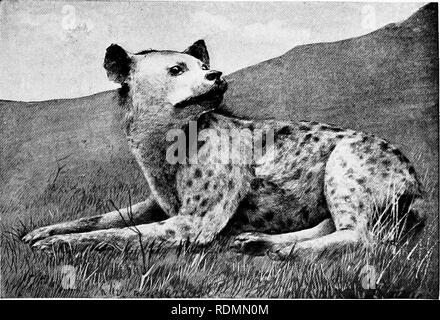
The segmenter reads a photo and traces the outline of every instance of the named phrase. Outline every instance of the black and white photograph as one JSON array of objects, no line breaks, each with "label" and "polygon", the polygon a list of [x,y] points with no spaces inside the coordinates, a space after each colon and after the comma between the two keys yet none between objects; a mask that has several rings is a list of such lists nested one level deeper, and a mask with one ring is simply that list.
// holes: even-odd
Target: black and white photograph
[{"label": "black and white photograph", "polygon": [[[267,304],[273,299],[439,299],[439,95],[438,4],[425,2],[171,1],[44,1],[5,0],[0,2],[0,297],[4,299],[189,299],[193,302],[226,298],[216,308],[189,307],[176,301],[166,314],[201,318],[210,313],[268,315],[272,311]],[[260,299],[258,303],[246,303],[246,299]],[[242,303],[229,307],[227,301]]]}]

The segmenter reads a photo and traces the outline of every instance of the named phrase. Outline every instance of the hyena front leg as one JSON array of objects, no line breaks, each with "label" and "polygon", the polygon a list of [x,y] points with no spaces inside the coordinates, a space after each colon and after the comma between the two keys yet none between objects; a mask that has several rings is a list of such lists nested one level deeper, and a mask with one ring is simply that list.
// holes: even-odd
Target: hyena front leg
[{"label": "hyena front leg", "polygon": [[82,233],[76,233],[52,236],[36,242],[32,247],[42,250],[47,249],[55,245],[65,244],[79,248],[90,246],[94,246],[107,245],[114,248],[122,250],[127,247],[139,249],[141,244],[147,246],[153,242],[162,248],[167,247],[167,248],[176,246],[185,241],[196,242],[199,244],[206,244],[213,240],[215,236],[222,228],[223,223],[219,224],[211,221],[208,217],[204,217],[188,215],[178,215],[162,221],[148,224],[137,225],[131,227],[106,229]]},{"label": "hyena front leg", "polygon": [[206,244],[212,241],[215,237],[226,225],[235,211],[238,204],[238,198],[240,194],[238,192],[229,198],[225,195],[222,199],[215,203],[208,211],[196,212],[192,214],[180,214],[169,218],[163,221],[121,228],[114,228],[81,233],[76,233],[57,235],[51,236],[36,242],[33,247],[41,250],[48,249],[54,245],[66,244],[70,246],[80,247],[105,245],[122,250],[127,247],[139,249],[141,244],[147,246],[153,242],[162,248],[165,247],[174,247],[185,241],[195,242],[199,244]]},{"label": "hyena front leg", "polygon": [[147,200],[136,204],[130,207],[109,212],[105,214],[82,218],[74,221],[65,222],[38,228],[25,235],[22,239],[24,242],[33,243],[36,241],[55,235],[75,233],[114,228],[122,228],[134,224],[142,224],[161,220],[167,217],[151,195]]},{"label": "hyena front leg", "polygon": [[145,224],[122,228],[114,228],[81,233],[77,233],[58,235],[52,236],[36,242],[33,247],[41,250],[48,249],[53,246],[65,244],[79,248],[91,246],[107,245],[117,249],[122,250],[128,246],[132,248],[139,248],[140,244],[139,240],[141,239],[142,243],[146,245],[150,242],[163,243],[167,246],[173,245],[173,243],[178,242],[187,238],[193,238],[191,230],[195,230],[198,223],[192,216],[175,216],[163,221],[153,223]]}]

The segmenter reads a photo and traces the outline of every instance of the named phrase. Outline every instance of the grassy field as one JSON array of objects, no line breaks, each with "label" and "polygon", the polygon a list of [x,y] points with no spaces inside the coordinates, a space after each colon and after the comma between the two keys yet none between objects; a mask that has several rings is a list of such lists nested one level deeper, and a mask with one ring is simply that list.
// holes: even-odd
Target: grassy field
[{"label": "grassy field", "polygon": [[437,198],[435,177],[424,178],[432,210],[428,224],[416,246],[404,245],[397,248],[390,244],[378,246],[369,250],[363,249],[348,251],[341,256],[335,257],[328,254],[315,261],[299,258],[286,262],[273,261],[265,257],[248,257],[226,250],[223,239],[208,247],[197,249],[190,245],[174,251],[148,251],[144,260],[140,253],[109,251],[58,249],[48,253],[33,251],[19,239],[22,235],[33,228],[56,222],[109,211],[108,201],[112,200],[121,207],[127,206],[128,192],[133,196],[133,202],[142,200],[148,189],[134,162],[117,163],[112,167],[97,163],[83,167],[81,178],[69,182],[62,173],[50,183],[43,194],[29,201],[27,208],[1,205],[1,297],[215,297],[332,298],[388,298],[395,297],[438,298],[438,259]]}]

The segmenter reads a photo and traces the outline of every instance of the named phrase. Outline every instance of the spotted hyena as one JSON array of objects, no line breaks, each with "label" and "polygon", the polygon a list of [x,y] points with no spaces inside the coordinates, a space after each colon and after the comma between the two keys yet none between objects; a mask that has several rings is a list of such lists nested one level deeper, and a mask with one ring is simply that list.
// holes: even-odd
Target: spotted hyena
[{"label": "spotted hyena", "polygon": [[[147,200],[128,208],[101,215],[39,228],[26,235],[23,239],[41,250],[59,243],[86,245],[106,244],[122,249],[128,245],[136,247],[143,243],[155,242],[168,247],[176,246],[187,239],[202,245],[211,242],[221,233],[232,235],[232,247],[245,253],[285,258],[290,255],[319,253],[326,249],[340,248],[346,245],[368,245],[377,240],[372,232],[374,224],[387,227],[390,220],[401,222],[399,231],[419,230],[425,219],[418,208],[422,202],[422,190],[413,167],[405,156],[391,144],[373,135],[315,122],[250,121],[227,117],[215,112],[228,86],[219,71],[210,70],[208,53],[204,41],[199,40],[183,52],[150,50],[132,54],[114,44],[107,48],[104,65],[110,79],[120,84],[122,123],[129,145],[149,184],[152,193]],[[263,134],[258,142],[267,150],[250,163],[224,162],[218,158],[223,156],[211,139],[192,141],[185,136],[191,121],[195,122],[198,133],[207,129],[216,132],[248,129],[252,133],[269,127],[274,132],[271,146]],[[172,163],[166,159],[171,142],[166,138],[170,131],[180,129],[187,142],[180,162]],[[243,146],[250,141],[237,144],[228,144],[231,156],[240,155]],[[190,155],[189,148],[196,148],[196,154]]]}]

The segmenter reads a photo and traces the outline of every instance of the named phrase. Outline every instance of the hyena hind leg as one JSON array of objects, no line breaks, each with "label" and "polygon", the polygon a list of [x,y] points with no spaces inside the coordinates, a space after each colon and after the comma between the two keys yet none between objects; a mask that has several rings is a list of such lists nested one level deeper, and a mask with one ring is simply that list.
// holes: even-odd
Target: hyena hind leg
[{"label": "hyena hind leg", "polygon": [[[334,214],[334,220],[337,226],[337,231],[300,242],[286,245],[278,244],[271,247],[268,253],[271,258],[276,259],[287,259],[299,256],[313,258],[317,257],[324,252],[340,252],[350,247],[363,246],[367,246],[371,245],[372,241],[369,237],[365,219],[362,219],[362,213],[356,216],[357,223],[352,225],[353,221],[351,217],[355,216],[354,211],[350,214]],[[423,204],[423,200],[416,199],[409,212],[408,233],[403,239],[417,238],[425,223],[426,217],[420,210],[424,210]],[[343,208],[343,204],[340,204],[339,208]],[[348,205],[346,208],[348,213]]]},{"label": "hyena hind leg", "polygon": [[294,232],[272,235],[255,232],[249,232],[243,233],[237,236],[232,243],[231,248],[239,252],[252,255],[264,255],[268,252],[294,246],[296,243],[324,236],[329,234],[335,231],[335,227],[331,218],[327,218],[314,227]]},{"label": "hyena hind leg", "polygon": [[349,229],[339,230],[324,236],[285,246],[274,246],[268,254],[273,259],[279,259],[283,260],[299,256],[302,257],[307,257],[313,259],[317,257],[325,251],[335,252],[339,252],[349,246],[353,247],[360,244],[362,241],[361,233],[357,230]]},{"label": "hyena hind leg", "polygon": [[165,219],[166,216],[154,199],[150,196],[147,200],[143,201],[132,206],[103,214],[90,217],[87,217],[72,221],[60,223],[38,228],[25,235],[22,239],[24,242],[33,243],[39,240],[55,235],[65,234],[86,232],[105,229],[116,228],[122,228],[134,224],[143,224],[157,221]]}]

